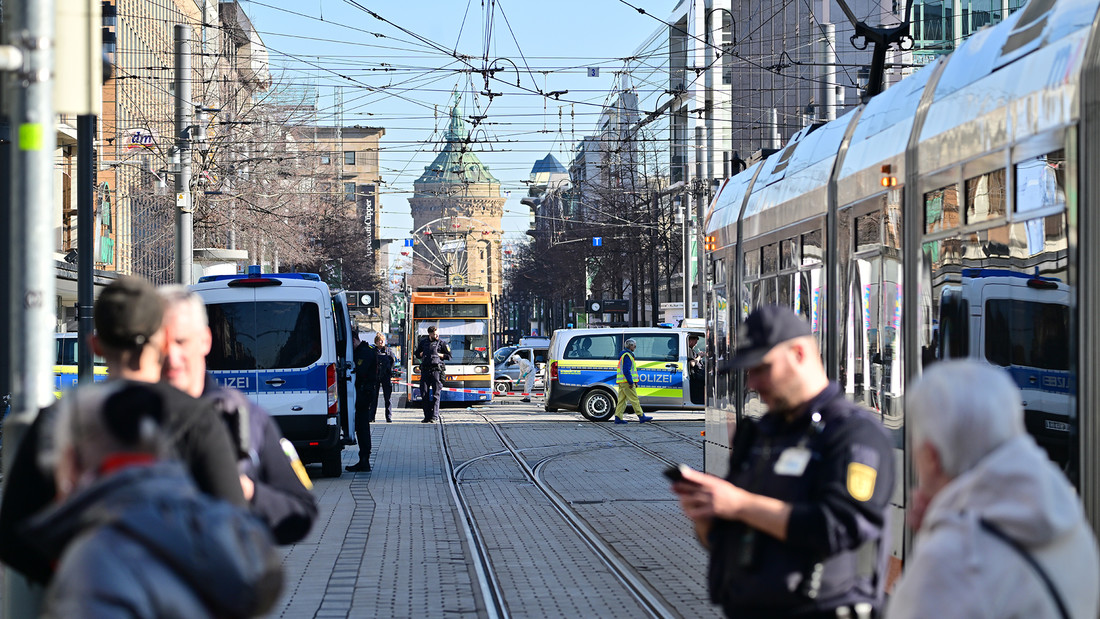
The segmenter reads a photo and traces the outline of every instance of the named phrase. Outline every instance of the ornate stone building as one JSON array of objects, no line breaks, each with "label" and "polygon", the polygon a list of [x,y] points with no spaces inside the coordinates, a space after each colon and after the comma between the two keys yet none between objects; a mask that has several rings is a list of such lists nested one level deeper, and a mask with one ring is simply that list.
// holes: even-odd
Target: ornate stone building
[{"label": "ornate stone building", "polygon": [[491,175],[472,150],[467,128],[460,114],[457,95],[442,149],[414,184],[414,196],[409,200],[414,224],[414,236],[416,240],[410,286],[470,285],[480,287],[494,295],[500,295],[502,288],[501,238],[501,219],[506,198],[501,195],[500,182]]}]

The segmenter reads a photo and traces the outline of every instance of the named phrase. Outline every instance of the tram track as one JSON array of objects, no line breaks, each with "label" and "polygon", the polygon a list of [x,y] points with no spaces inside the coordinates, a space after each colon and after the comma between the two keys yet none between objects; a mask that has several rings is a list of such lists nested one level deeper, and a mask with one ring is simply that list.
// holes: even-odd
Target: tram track
[{"label": "tram track", "polygon": [[[516,464],[526,479],[550,504],[558,515],[592,553],[597,557],[610,573],[650,616],[660,618],[675,618],[684,616],[618,552],[604,538],[571,504],[543,479],[543,472],[546,465],[558,458],[590,452],[594,449],[609,448],[614,446],[580,445],[575,449],[545,457],[532,464],[528,462],[514,442],[506,436],[499,424],[482,413],[474,413],[492,429],[502,448],[466,460],[456,465],[450,447],[445,422],[440,421],[441,447],[453,498],[461,516],[463,531],[474,558],[476,575],[488,615],[494,618],[507,618],[511,616],[505,592],[494,570],[491,557],[474,511],[461,486],[461,475],[463,470],[475,463],[490,458],[509,456]],[[670,462],[647,448],[644,452],[665,462]],[[633,446],[640,447],[635,441],[626,441]]]}]

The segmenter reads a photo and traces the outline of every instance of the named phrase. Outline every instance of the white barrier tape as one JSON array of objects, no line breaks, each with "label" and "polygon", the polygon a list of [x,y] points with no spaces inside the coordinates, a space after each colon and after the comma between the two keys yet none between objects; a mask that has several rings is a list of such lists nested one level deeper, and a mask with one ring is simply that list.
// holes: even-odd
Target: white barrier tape
[{"label": "white barrier tape", "polygon": [[[484,394],[505,395],[514,396],[516,395],[529,397],[532,396],[541,396],[545,394],[534,392],[497,392],[493,390],[468,389],[443,387],[442,390],[446,391],[463,393]],[[414,387],[419,387],[419,384],[398,381],[394,380],[395,384],[399,384]]]}]

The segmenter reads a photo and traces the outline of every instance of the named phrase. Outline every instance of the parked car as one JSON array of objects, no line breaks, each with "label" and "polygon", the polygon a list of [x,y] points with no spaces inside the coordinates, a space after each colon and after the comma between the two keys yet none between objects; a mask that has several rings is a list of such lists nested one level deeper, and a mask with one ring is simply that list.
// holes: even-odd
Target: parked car
[{"label": "parked car", "polygon": [[544,375],[549,347],[549,341],[542,337],[546,344],[539,342],[529,345],[522,340],[520,345],[501,348],[494,355],[494,390],[497,395],[501,395],[507,392],[521,391],[524,387],[524,382],[520,380],[521,372],[518,360],[519,355],[526,355],[528,359],[533,359],[535,364],[535,374],[534,389],[544,389]]}]

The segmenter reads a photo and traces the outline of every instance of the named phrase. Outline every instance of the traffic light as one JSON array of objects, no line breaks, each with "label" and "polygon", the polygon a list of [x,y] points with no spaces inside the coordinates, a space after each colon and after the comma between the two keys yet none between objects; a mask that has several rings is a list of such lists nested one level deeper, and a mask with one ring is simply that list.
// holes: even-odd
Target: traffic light
[{"label": "traffic light", "polygon": [[705,251],[715,251],[717,248],[716,236],[709,235],[705,237],[705,242],[704,247]]}]

